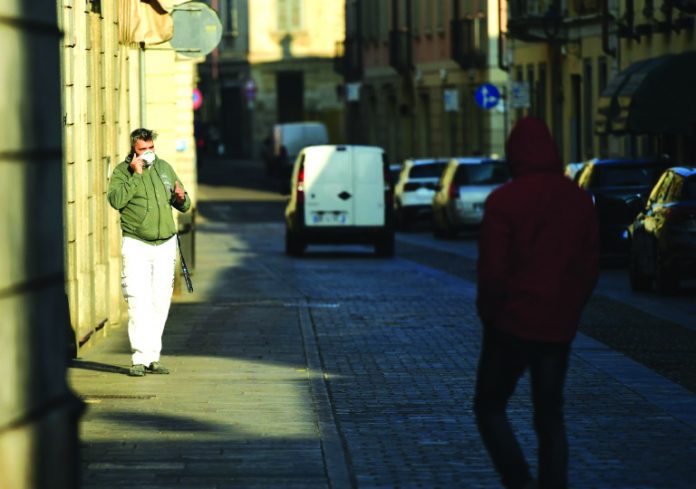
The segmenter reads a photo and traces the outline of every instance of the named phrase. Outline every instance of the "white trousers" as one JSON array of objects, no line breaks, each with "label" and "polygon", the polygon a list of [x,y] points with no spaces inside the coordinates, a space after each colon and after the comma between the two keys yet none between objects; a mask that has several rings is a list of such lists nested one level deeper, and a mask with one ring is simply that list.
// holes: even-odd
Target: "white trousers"
[{"label": "white trousers", "polygon": [[162,337],[170,306],[174,282],[177,240],[175,236],[161,245],[151,245],[129,237],[124,237],[122,243],[123,268],[122,273],[122,290],[128,305],[129,320],[128,332],[132,353],[132,364],[142,364],[147,366],[152,362],[159,361],[162,344]]}]

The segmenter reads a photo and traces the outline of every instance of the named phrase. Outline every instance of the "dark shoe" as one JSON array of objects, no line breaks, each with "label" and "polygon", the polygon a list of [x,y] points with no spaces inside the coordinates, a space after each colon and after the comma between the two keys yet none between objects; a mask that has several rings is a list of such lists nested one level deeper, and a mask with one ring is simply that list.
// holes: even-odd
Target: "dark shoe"
[{"label": "dark shoe", "polygon": [[153,362],[146,368],[146,372],[152,374],[170,374],[169,369],[163,366],[158,362]]},{"label": "dark shoe", "polygon": [[141,364],[135,364],[130,367],[128,374],[130,376],[136,377],[140,377],[145,376],[146,369],[145,365]]}]

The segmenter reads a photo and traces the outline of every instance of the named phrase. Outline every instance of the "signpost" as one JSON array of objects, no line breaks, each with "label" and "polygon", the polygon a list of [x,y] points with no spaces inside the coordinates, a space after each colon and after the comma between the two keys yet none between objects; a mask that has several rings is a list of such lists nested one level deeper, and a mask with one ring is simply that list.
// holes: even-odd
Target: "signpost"
[{"label": "signpost", "polygon": [[202,103],[202,95],[199,89],[198,88],[194,88],[193,93],[193,110],[197,110],[201,107]]},{"label": "signpost", "polygon": [[459,112],[459,100],[458,91],[455,89],[444,89],[444,108],[445,112]]},{"label": "signpost", "polygon": [[203,2],[188,2],[176,7],[171,13],[174,24],[174,35],[170,42],[173,48],[181,55],[194,58],[207,55],[216,48],[222,37],[222,26],[218,13]]},{"label": "signpost", "polygon": [[528,82],[517,81],[512,83],[511,86],[510,107],[514,109],[525,109],[530,108],[531,104],[530,99],[530,91]]},{"label": "signpost", "polygon": [[253,79],[249,78],[245,83],[244,88],[244,96],[247,102],[248,109],[253,109],[256,96],[257,92],[257,87]]},{"label": "signpost", "polygon": [[477,104],[484,109],[488,110],[497,106],[501,97],[500,93],[498,89],[495,85],[489,84],[483,84],[475,91],[475,99]]}]

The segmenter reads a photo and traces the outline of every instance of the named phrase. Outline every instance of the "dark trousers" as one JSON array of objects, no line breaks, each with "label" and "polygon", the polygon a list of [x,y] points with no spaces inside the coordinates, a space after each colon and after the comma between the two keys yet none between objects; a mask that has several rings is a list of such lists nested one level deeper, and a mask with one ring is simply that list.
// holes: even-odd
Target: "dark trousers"
[{"label": "dark trousers", "polygon": [[540,488],[567,488],[568,448],[564,425],[563,404],[563,388],[567,371],[570,343],[546,343],[527,341],[487,328],[484,332],[483,342],[478,370],[474,408],[479,432],[495,467],[500,475],[504,486],[508,488],[521,488],[532,481],[533,477],[506,415],[506,407],[519,379],[527,368],[530,372],[534,418],[534,425],[538,440],[538,480]]}]

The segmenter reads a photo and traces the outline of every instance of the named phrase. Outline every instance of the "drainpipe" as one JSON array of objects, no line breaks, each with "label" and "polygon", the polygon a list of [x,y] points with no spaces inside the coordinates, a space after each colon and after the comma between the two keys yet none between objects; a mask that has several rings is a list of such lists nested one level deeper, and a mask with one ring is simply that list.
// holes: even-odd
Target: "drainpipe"
[{"label": "drainpipe", "polygon": [[502,0],[498,0],[498,29],[499,33],[498,38],[498,67],[505,72],[509,72],[509,66],[505,64],[504,55],[504,44],[502,18]]},{"label": "drainpipe", "polygon": [[140,127],[145,128],[147,127],[146,110],[146,87],[145,64],[145,44],[141,42],[140,47],[138,52],[139,64],[139,73],[140,95]]},{"label": "drainpipe", "polygon": [[601,24],[602,30],[602,49],[604,53],[612,57],[616,57],[616,49],[612,48],[609,43],[609,26],[610,16],[608,4],[608,0],[602,0],[602,20]]}]

